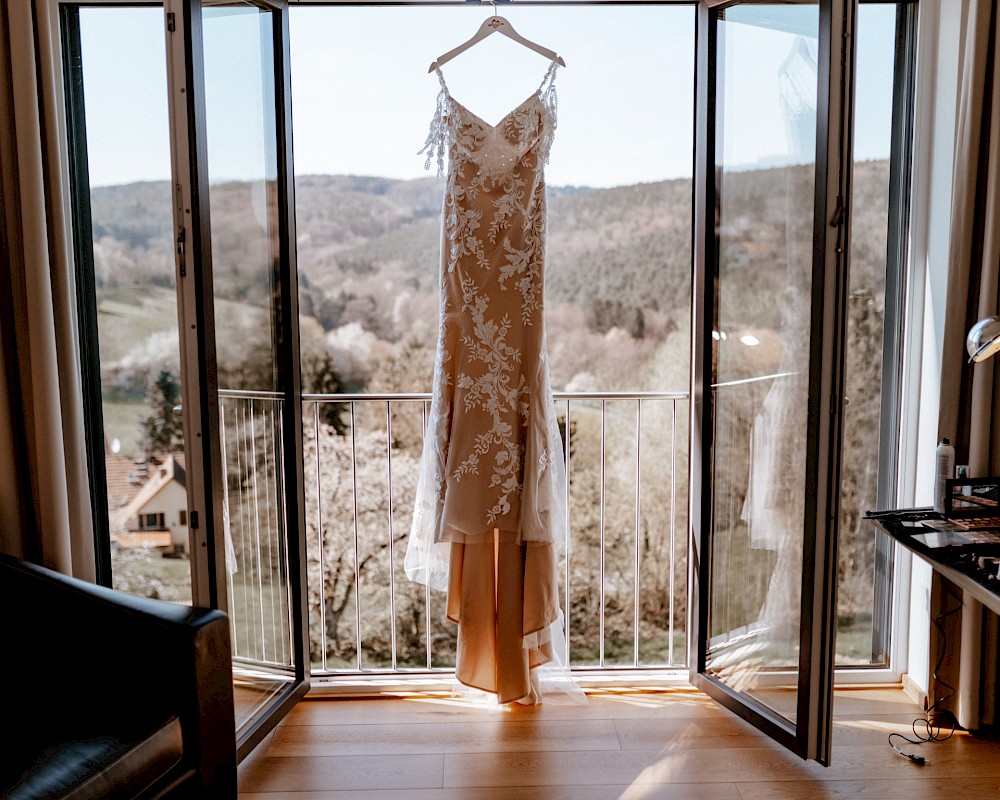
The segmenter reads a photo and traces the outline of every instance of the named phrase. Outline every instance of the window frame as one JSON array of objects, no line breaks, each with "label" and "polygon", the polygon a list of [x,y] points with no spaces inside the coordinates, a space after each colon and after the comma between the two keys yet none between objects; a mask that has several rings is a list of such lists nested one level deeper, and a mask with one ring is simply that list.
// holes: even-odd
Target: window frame
[{"label": "window frame", "polygon": [[[59,142],[64,163],[65,196],[57,199],[64,204],[69,253],[75,288],[82,390],[85,404],[86,453],[99,583],[110,585],[110,551],[106,505],[94,500],[106,496],[99,361],[96,345],[96,297],[86,298],[84,289],[93,278],[93,256],[77,230],[84,215],[89,217],[89,196],[79,188],[87,176],[86,157],[80,158],[79,137],[85,135],[82,102],[75,107],[72,99],[82,100],[82,94],[72,92],[74,66],[69,57],[56,64],[57,90],[56,110],[62,116],[55,129],[65,129],[66,134]],[[900,438],[900,388],[904,380],[901,358],[895,357],[901,350],[908,269],[909,197],[912,142],[916,15],[919,0],[897,0],[896,7],[909,9],[905,30],[897,31],[897,42],[904,36],[908,46],[904,53],[897,49],[897,62],[905,62],[906,70],[895,79],[907,90],[893,111],[893,128],[890,237],[894,322],[884,327],[886,345],[883,356],[883,412],[881,416],[880,463],[892,464],[892,473],[880,469],[879,502],[891,504],[896,492]],[[143,0],[43,0],[55,13],[52,19],[61,20],[67,9],[91,6],[165,7],[166,3]],[[898,605],[899,587],[891,580],[891,568],[885,574],[888,588],[883,600],[889,607],[890,652],[897,652],[896,645],[907,633],[891,610]],[[884,666],[837,667],[837,672],[849,672],[849,680],[879,679],[892,674],[894,659],[888,657]],[[617,5],[699,5],[692,0],[611,0]],[[290,8],[345,5],[327,0],[289,0]],[[426,1],[422,2],[399,2],[392,5],[467,6],[467,0]],[[517,5],[591,5],[599,3],[550,0],[523,0]],[[54,40],[61,40],[63,25],[48,28]],[[61,41],[50,48],[50,57],[59,61]],[[887,261],[887,321],[889,316],[889,261]],[[352,6],[382,5],[386,3],[350,2]],[[859,0],[874,3],[880,0]]]},{"label": "window frame", "polygon": [[144,512],[139,515],[139,530],[145,531],[152,530],[161,530],[166,529],[165,512]]},{"label": "window frame", "polygon": [[[918,0],[897,0],[896,55],[895,60],[890,154],[889,209],[886,263],[885,312],[883,323],[881,401],[879,436],[879,469],[876,502],[879,510],[897,506],[901,467],[900,462],[904,436],[901,421],[906,380],[904,355],[908,297],[910,216],[916,95],[916,73]],[[876,582],[873,612],[873,660],[879,652],[885,667],[896,670],[898,649],[895,640],[908,634],[898,618],[898,594],[904,589],[897,582],[897,549],[888,537],[880,534],[876,535],[875,555]],[[885,630],[879,630],[875,619],[887,622]]]},{"label": "window frame", "polygon": [[95,556],[96,582],[100,585],[112,587],[109,511],[106,500],[108,492],[104,446],[104,427],[98,330],[98,314],[87,144],[79,13],[80,5],[59,2],[57,19],[62,58],[62,103],[65,115],[70,213],[68,217],[71,228],[70,261],[74,270],[78,352],[83,409],[86,461],[89,474],[90,500]]}]

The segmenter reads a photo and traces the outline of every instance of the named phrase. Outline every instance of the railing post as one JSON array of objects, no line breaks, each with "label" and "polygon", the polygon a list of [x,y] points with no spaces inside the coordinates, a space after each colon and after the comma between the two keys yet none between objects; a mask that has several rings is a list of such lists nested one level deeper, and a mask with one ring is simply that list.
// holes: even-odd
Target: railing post
[{"label": "railing post", "polygon": [[390,617],[391,657],[391,667],[394,672],[397,668],[396,616],[395,601],[394,536],[393,513],[392,451],[391,401],[386,400],[386,421],[387,485],[388,489],[387,496],[389,567]]},{"label": "railing post", "polygon": [[[426,666],[427,670],[432,670],[431,619],[431,612],[430,589],[429,585],[424,584],[424,610],[425,632],[425,650]],[[426,438],[428,418],[428,410],[427,401],[421,402],[422,424],[421,428],[422,432],[421,445]]]},{"label": "railing post", "polygon": [[640,554],[641,538],[641,419],[642,399],[638,397],[636,401],[635,464],[635,517],[634,590],[634,613],[633,666],[637,667],[639,663],[640,617],[640,597],[641,563]]},{"label": "railing post", "polygon": [[675,665],[674,644],[675,623],[674,614],[675,582],[676,518],[676,437],[677,415],[677,400],[673,399],[671,403],[671,431],[670,512],[669,565],[668,585],[669,589],[668,624],[668,665]]},{"label": "railing post", "polygon": [[321,457],[319,415],[319,401],[313,401],[313,425],[315,441],[316,473],[316,503],[317,525],[317,539],[319,551],[319,601],[321,660],[323,670],[328,671],[326,612],[326,569],[323,515],[323,498],[321,472]]},{"label": "railing post", "polygon": [[571,628],[570,624],[571,606],[571,524],[570,519],[571,455],[571,399],[566,396],[565,435],[565,475],[566,479],[565,492],[565,567],[565,582],[564,601],[565,607],[564,622],[565,628],[567,665],[571,665]]},{"label": "railing post", "polygon": [[599,495],[600,525],[599,534],[600,548],[599,559],[600,569],[599,578],[600,582],[599,593],[599,664],[602,669],[605,665],[605,555],[606,551],[605,530],[605,512],[606,508],[605,497],[606,465],[606,399],[601,399],[600,457],[600,480]]},{"label": "railing post", "polygon": [[361,605],[360,590],[360,554],[358,504],[356,416],[355,409],[355,403],[352,399],[350,406],[352,469],[353,499],[354,568],[354,586],[356,617],[356,650],[357,670],[362,671]]}]

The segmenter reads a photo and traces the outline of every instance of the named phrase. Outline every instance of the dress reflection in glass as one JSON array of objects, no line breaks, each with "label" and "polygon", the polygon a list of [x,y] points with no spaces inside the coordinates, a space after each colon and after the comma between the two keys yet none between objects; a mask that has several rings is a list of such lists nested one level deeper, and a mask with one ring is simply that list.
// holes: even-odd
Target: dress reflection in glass
[{"label": "dress reflection in glass", "polygon": [[495,125],[488,124],[451,97],[440,70],[435,70],[442,86],[424,152],[446,178],[443,213],[440,326],[431,408],[427,423],[416,503],[405,563],[408,577],[448,592],[447,615],[459,625],[456,676],[463,684],[495,694],[499,702],[537,702],[540,694],[537,666],[552,662],[565,664],[565,641],[558,595],[557,550],[565,532],[564,461],[550,388],[543,315],[543,277],[546,218],[544,171],[556,125],[555,61],[537,91]]}]

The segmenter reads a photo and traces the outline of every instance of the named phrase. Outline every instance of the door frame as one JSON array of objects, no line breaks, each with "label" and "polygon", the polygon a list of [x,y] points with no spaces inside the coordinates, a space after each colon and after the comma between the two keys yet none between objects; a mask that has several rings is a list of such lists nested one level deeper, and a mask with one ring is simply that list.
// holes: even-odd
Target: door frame
[{"label": "door frame", "polygon": [[713,284],[718,269],[715,212],[718,196],[716,174],[717,15],[737,0],[702,0],[698,7],[696,65],[695,233],[692,284],[692,358],[690,467],[689,658],[690,683],[800,756],[829,765],[832,729],[832,698],[837,606],[837,536],[839,516],[840,450],[843,414],[846,343],[846,315],[853,132],[855,29],[858,0],[819,0],[819,32],[816,158],[808,418],[809,436],[806,459],[802,584],[802,635],[800,643],[796,721],[794,726],[768,707],[737,691],[705,672],[708,641],[709,580],[713,523],[713,433],[711,332],[715,314]]},{"label": "door frame", "polygon": [[[200,512],[197,546],[198,561],[192,554],[195,602],[226,610],[226,571],[223,511],[224,483],[220,434],[209,197],[206,98],[201,0],[165,0],[169,66],[175,157],[175,233],[178,243],[178,277],[184,375],[186,447],[191,446],[192,511]],[[295,253],[294,183],[292,148],[288,3],[283,0],[253,0],[246,3],[272,12],[275,81],[273,117],[277,147],[277,192],[279,241],[278,310],[275,316],[279,387],[283,403],[282,428],[285,531],[287,537],[294,681],[237,731],[238,759],[246,757],[309,690],[310,669],[308,639],[301,382],[299,358],[298,293]]]},{"label": "door frame", "polygon": [[181,378],[185,444],[187,456],[192,603],[228,611],[222,507],[224,497],[221,449],[211,445],[220,441],[214,305],[207,300],[213,296],[210,217],[208,211],[208,175],[196,155],[208,151],[203,93],[196,90],[202,75],[200,14],[192,14],[191,4],[164,0],[164,19],[167,41],[167,74],[170,108],[175,258],[181,359]]}]

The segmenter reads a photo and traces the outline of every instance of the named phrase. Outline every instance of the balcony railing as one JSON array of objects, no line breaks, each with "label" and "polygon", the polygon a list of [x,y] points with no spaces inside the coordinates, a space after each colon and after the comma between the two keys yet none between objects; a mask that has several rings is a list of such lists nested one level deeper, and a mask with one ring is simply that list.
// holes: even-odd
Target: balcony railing
[{"label": "balcony railing", "polygon": [[224,491],[224,512],[228,609],[234,660],[249,669],[286,669],[292,666],[292,656],[287,539],[284,528],[284,473],[281,454],[283,400],[276,392],[220,391],[220,435],[223,455]]},{"label": "balcony railing", "polygon": [[[586,669],[682,667],[685,663],[688,395],[682,392],[622,392],[614,393],[555,393],[567,467],[566,557],[561,565],[562,600],[567,610],[571,667]],[[455,626],[445,620],[443,596],[407,580],[402,568],[430,399],[428,394],[304,395],[303,403],[310,646],[314,676],[421,673],[454,668]],[[286,558],[281,527],[280,399],[270,394],[230,391],[220,393],[231,543],[230,607],[236,656],[251,665],[286,666],[290,625],[281,596],[287,593]]]}]

